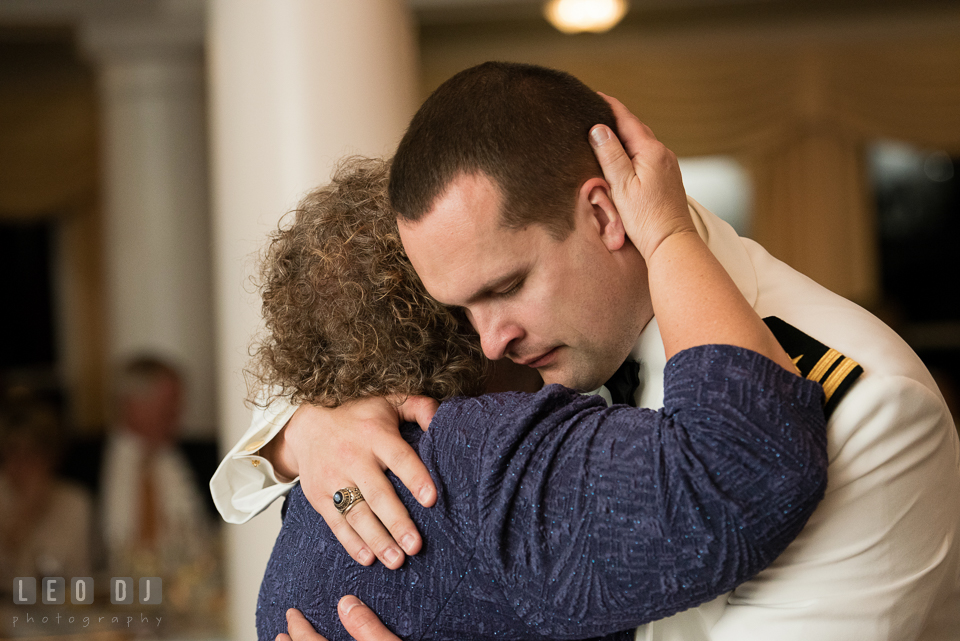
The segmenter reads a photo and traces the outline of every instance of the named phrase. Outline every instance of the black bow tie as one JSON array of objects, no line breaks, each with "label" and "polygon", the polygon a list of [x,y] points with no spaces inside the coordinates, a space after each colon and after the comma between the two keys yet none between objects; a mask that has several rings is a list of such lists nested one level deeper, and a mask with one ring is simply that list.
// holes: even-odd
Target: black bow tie
[{"label": "black bow tie", "polygon": [[626,404],[636,408],[635,393],[639,386],[639,371],[640,367],[639,363],[628,358],[605,384],[611,395],[613,404]]}]

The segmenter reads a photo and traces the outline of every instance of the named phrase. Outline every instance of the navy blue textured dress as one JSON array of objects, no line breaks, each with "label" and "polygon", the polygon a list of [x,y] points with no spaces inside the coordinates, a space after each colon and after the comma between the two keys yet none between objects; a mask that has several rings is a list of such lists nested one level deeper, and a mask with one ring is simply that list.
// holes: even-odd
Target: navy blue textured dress
[{"label": "navy blue textured dress", "polygon": [[349,639],[337,616],[336,604],[344,594],[355,594],[376,611],[389,628],[405,639],[579,639],[599,637],[632,640],[634,627],[710,600],[748,579],[772,562],[798,534],[825,491],[827,460],[822,388],[791,374],[757,353],[728,346],[703,346],[680,352],[666,364],[664,409],[656,411],[617,406],[607,408],[602,399],[552,385],[535,394],[508,393],[443,402],[426,434],[413,425],[402,428],[433,475],[439,495],[435,508],[422,508],[394,477],[390,477],[424,537],[424,549],[396,571],[354,563],[297,486],[286,500],[284,521],[261,586],[257,616],[259,639],[271,641],[286,629],[285,610],[295,606],[331,641]]}]

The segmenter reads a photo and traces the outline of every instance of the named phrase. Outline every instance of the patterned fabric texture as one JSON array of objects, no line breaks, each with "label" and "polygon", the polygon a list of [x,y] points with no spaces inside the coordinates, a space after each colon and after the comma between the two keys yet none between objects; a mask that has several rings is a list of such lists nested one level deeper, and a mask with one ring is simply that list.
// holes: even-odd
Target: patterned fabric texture
[{"label": "patterned fabric texture", "polygon": [[536,394],[510,393],[455,399],[442,404],[426,434],[413,424],[401,427],[431,472],[439,490],[436,506],[423,509],[395,477],[390,477],[424,538],[424,549],[396,571],[354,563],[297,486],[286,500],[283,525],[261,586],[257,615],[258,638],[271,641],[286,629],[285,610],[296,607],[331,641],[349,639],[337,616],[336,604],[344,594],[355,594],[376,611],[389,628],[405,639],[633,639],[633,628],[710,600],[748,579],[772,562],[799,533],[825,491],[827,459],[822,389],[749,350],[713,345],[685,350],[666,363],[664,409],[607,408],[602,400],[551,384]]}]

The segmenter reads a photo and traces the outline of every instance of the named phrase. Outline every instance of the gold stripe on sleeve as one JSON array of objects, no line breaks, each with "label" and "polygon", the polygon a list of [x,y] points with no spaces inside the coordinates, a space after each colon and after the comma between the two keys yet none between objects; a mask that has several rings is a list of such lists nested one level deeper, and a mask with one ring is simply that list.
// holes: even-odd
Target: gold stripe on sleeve
[{"label": "gold stripe on sleeve", "polygon": [[859,364],[851,358],[844,357],[843,361],[829,375],[823,385],[825,396],[828,402],[838,387],[845,379]]},{"label": "gold stripe on sleeve", "polygon": [[839,358],[843,358],[842,354],[831,347],[811,370],[807,377],[810,380],[820,382],[820,380]]}]

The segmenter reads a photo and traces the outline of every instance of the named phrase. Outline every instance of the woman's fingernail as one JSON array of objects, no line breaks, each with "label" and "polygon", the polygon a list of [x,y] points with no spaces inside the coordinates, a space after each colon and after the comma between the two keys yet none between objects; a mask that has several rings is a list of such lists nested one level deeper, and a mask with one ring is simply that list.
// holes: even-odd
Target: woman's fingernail
[{"label": "woman's fingernail", "polygon": [[608,141],[611,136],[607,127],[602,125],[599,125],[590,130],[590,139],[593,146],[598,147],[602,145]]}]

